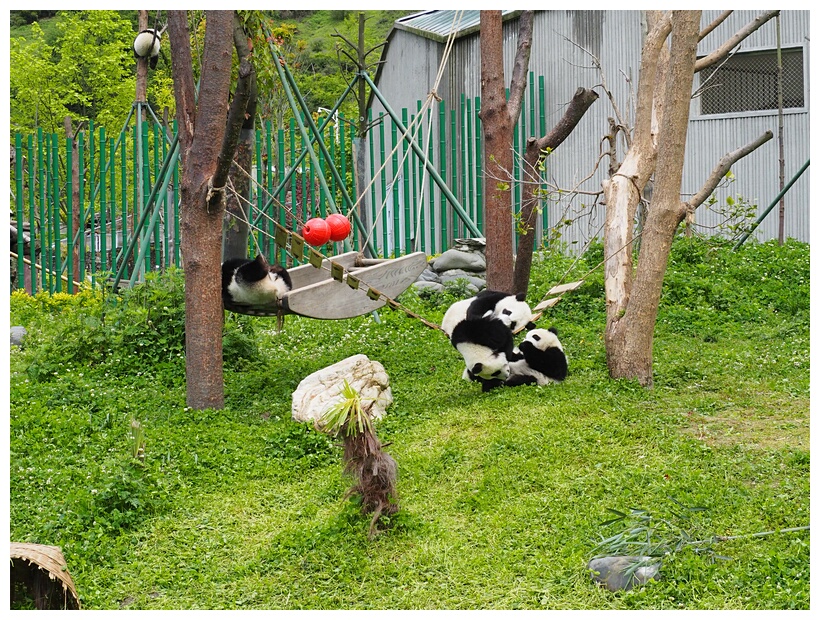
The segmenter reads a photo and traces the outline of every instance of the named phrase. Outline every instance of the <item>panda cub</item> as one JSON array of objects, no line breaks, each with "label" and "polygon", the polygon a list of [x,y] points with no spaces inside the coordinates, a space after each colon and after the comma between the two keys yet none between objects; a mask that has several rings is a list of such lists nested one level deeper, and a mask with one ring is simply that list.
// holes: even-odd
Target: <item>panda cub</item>
[{"label": "panda cub", "polygon": [[525,326],[528,330],[536,327],[533,321],[533,315],[529,306],[525,301],[526,294],[521,293],[513,295],[502,292],[485,289],[473,298],[467,312],[467,318],[471,319],[483,316],[491,316],[499,319],[514,332],[520,327]]},{"label": "panda cub", "polygon": [[259,254],[254,260],[235,258],[227,260],[222,264],[222,295],[224,304],[256,306],[275,303],[292,288],[291,278],[287,271],[279,265],[270,265],[263,255]]},{"label": "panda cub", "polygon": [[529,306],[524,300],[525,294],[511,295],[499,291],[485,290],[473,297],[456,302],[450,306],[444,316],[441,325],[442,329],[449,337],[458,323],[466,319],[473,320],[483,318],[493,318],[501,320],[513,333],[520,325],[525,325],[528,330],[536,327],[532,321],[533,315]]},{"label": "panda cub", "polygon": [[532,314],[522,295],[516,296],[500,292],[485,290],[474,297],[456,302],[450,306],[444,316],[441,328],[450,339],[451,343],[461,354],[465,362],[463,378],[481,383],[484,392],[503,385],[509,374],[509,358],[513,353],[513,330],[520,325],[532,326]]},{"label": "panda cub", "polygon": [[510,373],[505,382],[505,386],[515,386],[529,384],[546,385],[552,382],[560,382],[564,380],[568,373],[567,359],[557,335],[557,330],[553,326],[547,330],[543,329],[536,329],[529,331],[526,337],[513,352],[510,358]]},{"label": "panda cub", "polygon": [[158,30],[148,28],[140,32],[136,37],[133,44],[134,57],[138,59],[141,58],[148,58],[151,69],[156,69],[158,62],[161,40],[164,29]]},{"label": "panda cub", "polygon": [[450,337],[451,344],[459,351],[465,362],[465,369],[461,378],[481,383],[483,392],[502,386],[509,375],[509,366],[508,357],[513,353],[513,339],[511,330],[499,319],[486,318],[466,319],[456,325]]}]

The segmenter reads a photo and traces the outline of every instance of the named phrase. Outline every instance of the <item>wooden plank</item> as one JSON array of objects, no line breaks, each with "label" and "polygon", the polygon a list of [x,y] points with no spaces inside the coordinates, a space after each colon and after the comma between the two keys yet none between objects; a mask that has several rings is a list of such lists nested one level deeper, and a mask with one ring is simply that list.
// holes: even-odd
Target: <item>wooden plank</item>
[{"label": "wooden plank", "polygon": [[557,304],[561,300],[561,296],[557,297],[546,300],[543,301],[533,308],[533,312],[540,312]]},{"label": "wooden plank", "polygon": [[[330,279],[330,259],[323,260],[323,268],[319,269],[309,264],[304,265],[287,270],[292,280],[292,287],[294,290],[306,287],[310,285]],[[355,264],[358,252],[352,251],[336,256],[332,257],[333,262],[339,263],[348,270]]]},{"label": "wooden plank", "polygon": [[393,299],[409,287],[424,270],[427,264],[426,253],[416,252],[387,262],[356,270],[356,276],[361,282],[360,290],[351,289],[346,283],[333,280],[329,278],[306,287],[294,288],[282,298],[283,311],[318,319],[344,319],[362,315],[376,310],[384,305],[384,300],[370,300],[364,291],[365,286],[374,288]]},{"label": "wooden plank", "polygon": [[585,282],[582,280],[553,287],[553,288],[548,291],[547,295],[558,295],[566,292],[575,290],[581,286]]}]

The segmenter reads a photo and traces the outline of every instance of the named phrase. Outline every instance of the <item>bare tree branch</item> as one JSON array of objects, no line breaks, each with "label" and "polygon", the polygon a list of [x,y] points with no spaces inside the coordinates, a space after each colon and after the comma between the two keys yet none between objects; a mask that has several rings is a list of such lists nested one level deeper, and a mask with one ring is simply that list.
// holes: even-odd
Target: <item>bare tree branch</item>
[{"label": "bare tree branch", "polygon": [[[624,117],[621,112],[617,102],[608,86],[600,59],[590,51],[573,40],[564,36],[564,40],[569,44],[576,47],[590,57],[594,69],[596,69],[600,77],[601,81],[600,87],[601,87],[609,100],[614,111],[619,125],[625,129],[628,127],[628,122]],[[624,131],[624,135],[627,142],[627,149],[631,143],[631,137],[628,131]]]},{"label": "bare tree branch", "polygon": [[733,13],[732,9],[727,11],[725,11],[719,16],[710,24],[700,32],[698,41],[701,41],[731,15]]},{"label": "bare tree branch", "polygon": [[540,153],[546,149],[555,149],[569,136],[588,109],[600,96],[594,91],[579,86],[567,107],[563,116],[553,128],[544,136],[540,138],[529,138],[526,147],[528,153],[532,152],[537,160]]},{"label": "bare tree branch", "polygon": [[[525,169],[534,171],[538,170],[543,151],[557,148],[575,128],[591,105],[598,99],[599,95],[591,90],[579,86],[567,107],[563,116],[550,132],[538,139],[530,138],[527,143],[525,154]],[[520,216],[523,230],[519,240],[518,251],[515,262],[513,280],[515,293],[527,293],[535,240],[535,219],[537,215],[536,207],[539,201],[538,185],[530,183],[524,186]]]},{"label": "bare tree branch", "polygon": [[775,10],[763,13],[750,22],[731,37],[715,51],[708,55],[698,60],[695,65],[695,73],[699,72],[711,66],[720,60],[742,41],[758,29],[767,22],[779,14],[780,10]]},{"label": "bare tree branch", "polygon": [[220,153],[218,156],[217,165],[212,184],[215,189],[223,188],[228,177],[230,168],[239,140],[240,132],[245,121],[246,112],[251,93],[251,83],[254,72],[253,65],[245,58],[241,58],[238,73],[238,80],[234,96],[229,109],[227,123]]},{"label": "bare tree branch", "polygon": [[336,37],[340,38],[349,45],[352,49],[357,49],[357,46],[354,44],[347,38],[336,30],[335,33],[331,34],[332,37]]},{"label": "bare tree branch", "polygon": [[695,210],[709,197],[731,167],[736,162],[758,148],[763,144],[772,139],[773,135],[772,130],[768,130],[755,140],[740,148],[728,153],[721,158],[702,187],[686,204],[690,210]]},{"label": "bare tree branch", "polygon": [[654,86],[660,51],[672,28],[671,12],[667,11],[660,18],[646,37],[642,51],[636,102],[635,125],[632,145],[639,144],[642,148],[651,143],[652,125],[652,116],[654,93]]},{"label": "bare tree branch", "polygon": [[524,94],[527,83],[527,74],[531,52],[533,29],[533,11],[523,11],[519,19],[519,29],[517,49],[510,84],[510,96],[506,106],[512,124],[516,123],[520,115]]}]

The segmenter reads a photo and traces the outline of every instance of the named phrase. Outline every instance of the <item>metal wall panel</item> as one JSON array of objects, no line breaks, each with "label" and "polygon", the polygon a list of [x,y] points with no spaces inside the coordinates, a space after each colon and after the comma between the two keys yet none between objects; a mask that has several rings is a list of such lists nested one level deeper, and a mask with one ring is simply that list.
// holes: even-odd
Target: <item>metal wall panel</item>
[{"label": "metal wall panel", "polygon": [[[545,126],[536,128],[540,134],[554,127],[578,87],[592,88],[601,95],[566,141],[547,159],[548,180],[562,190],[579,189],[577,196],[548,204],[549,223],[575,218],[577,223],[562,231],[562,239],[573,249],[583,249],[588,240],[599,235],[604,216],[600,192],[609,159],[599,157],[606,145],[602,140],[610,131],[609,118],[616,118],[631,127],[634,120],[633,92],[637,89],[643,26],[641,11],[563,11],[536,11],[530,69],[536,76],[544,76],[546,85]],[[699,117],[699,105],[693,102],[682,189],[684,195],[697,191],[721,156],[749,142],[770,128],[776,138],[733,166],[735,182],[716,191],[716,198],[724,205],[727,196],[741,197],[758,205],[759,214],[779,192],[777,134],[778,114],[769,112],[737,114],[729,118]],[[378,85],[395,110],[405,107],[415,110],[416,100],[425,98],[435,80],[444,45],[421,36],[393,30]],[[456,40],[438,91],[450,107],[455,107],[462,93],[469,97],[480,96],[480,54],[478,34],[469,34]],[[809,108],[784,114],[786,182],[808,160],[810,151]],[[809,242],[809,175],[805,173],[786,196],[786,236]],[[781,15],[781,46],[803,46],[807,107],[809,86],[808,59],[809,11],[783,11]],[[756,11],[736,11],[701,42],[698,54],[707,54],[760,12]],[[773,19],[745,41],[740,51],[772,49],[776,46],[776,27]],[[517,38],[518,18],[504,22],[505,78],[509,82]],[[776,207],[755,235],[762,240],[777,237]],[[696,223],[713,227],[720,217],[703,207],[697,212]],[[721,11],[704,11],[701,24],[708,25]],[[619,142],[619,156],[623,158],[623,141]],[[442,12],[437,28],[446,20]],[[603,86],[611,93],[611,102]]]}]

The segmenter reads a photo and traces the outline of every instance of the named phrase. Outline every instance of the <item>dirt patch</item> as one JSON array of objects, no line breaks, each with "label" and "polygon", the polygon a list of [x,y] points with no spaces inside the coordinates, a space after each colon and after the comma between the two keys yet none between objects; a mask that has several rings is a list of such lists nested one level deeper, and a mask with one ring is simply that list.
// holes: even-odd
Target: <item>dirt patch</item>
[{"label": "dirt patch", "polygon": [[704,415],[691,411],[686,414],[688,424],[684,428],[685,432],[689,433],[711,446],[741,445],[748,447],[762,449],[779,449],[787,447],[798,448],[809,451],[810,447],[810,433],[809,402],[805,401],[805,416],[795,416],[803,407],[794,402],[787,412],[772,412],[767,416],[761,416],[759,412],[738,411],[729,415],[711,416]]}]

